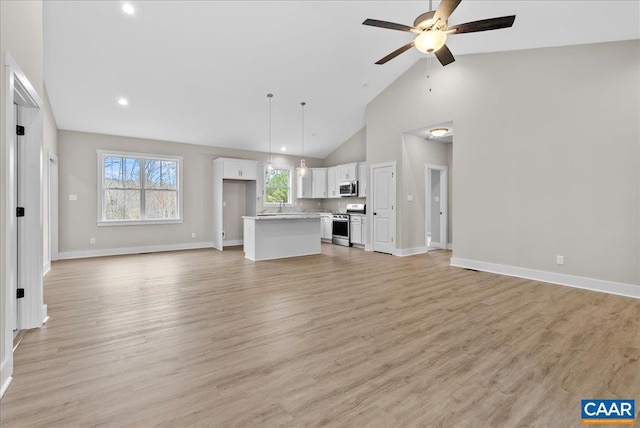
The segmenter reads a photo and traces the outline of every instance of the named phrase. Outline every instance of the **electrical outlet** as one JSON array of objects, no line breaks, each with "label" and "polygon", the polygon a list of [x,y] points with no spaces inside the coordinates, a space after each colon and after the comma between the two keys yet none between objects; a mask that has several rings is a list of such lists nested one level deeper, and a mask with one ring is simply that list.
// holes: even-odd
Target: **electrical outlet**
[{"label": "electrical outlet", "polygon": [[96,240],[95,242],[95,238],[91,237],[93,238],[90,238],[90,244],[95,244]]},{"label": "electrical outlet", "polygon": [[196,233],[194,231],[191,235],[192,238],[195,238],[196,237]]},{"label": "electrical outlet", "polygon": [[557,258],[557,264],[559,265],[563,265],[564,263],[564,259],[562,255],[558,255]]},{"label": "electrical outlet", "polygon": [[75,194],[69,194],[69,200],[72,201],[77,201],[77,195]]}]

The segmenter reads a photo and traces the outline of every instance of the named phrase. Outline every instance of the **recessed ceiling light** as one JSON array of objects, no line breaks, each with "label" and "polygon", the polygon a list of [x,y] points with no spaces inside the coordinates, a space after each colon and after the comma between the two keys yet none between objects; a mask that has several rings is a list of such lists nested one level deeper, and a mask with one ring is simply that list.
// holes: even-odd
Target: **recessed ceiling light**
[{"label": "recessed ceiling light", "polygon": [[433,128],[435,129],[430,129],[429,132],[432,136],[437,137],[441,137],[445,135],[449,130],[448,128]]},{"label": "recessed ceiling light", "polygon": [[285,152],[286,151],[286,147],[282,146],[281,149],[281,151]]},{"label": "recessed ceiling light", "polygon": [[131,15],[134,14],[135,10],[131,4],[127,3],[122,6],[122,10],[127,14]]},{"label": "recessed ceiling light", "polygon": [[128,100],[124,98],[120,98],[118,101],[118,105],[119,104],[123,106],[129,105],[128,104]]}]

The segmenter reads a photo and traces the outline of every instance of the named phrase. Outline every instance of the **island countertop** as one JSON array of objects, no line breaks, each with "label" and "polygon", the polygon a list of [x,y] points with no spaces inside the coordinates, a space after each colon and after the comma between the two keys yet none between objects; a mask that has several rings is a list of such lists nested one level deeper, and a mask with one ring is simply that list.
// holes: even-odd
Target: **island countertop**
[{"label": "island countertop", "polygon": [[254,216],[243,216],[242,219],[263,220],[276,220],[299,219],[311,219],[320,218],[320,213],[312,213],[290,214],[277,214],[266,214]]}]

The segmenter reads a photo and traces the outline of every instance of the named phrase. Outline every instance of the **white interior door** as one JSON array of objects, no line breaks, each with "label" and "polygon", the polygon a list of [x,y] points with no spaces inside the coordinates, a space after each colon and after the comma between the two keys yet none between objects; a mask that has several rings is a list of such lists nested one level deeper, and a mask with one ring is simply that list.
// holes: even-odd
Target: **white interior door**
[{"label": "white interior door", "polygon": [[396,247],[396,169],[395,162],[386,164],[372,165],[371,169],[372,173],[372,184],[373,208],[372,212],[373,216],[373,250],[379,252],[394,254]]},{"label": "white interior door", "polygon": [[425,244],[428,249],[447,249],[448,237],[448,202],[447,198],[448,190],[448,184],[447,180],[448,172],[448,167],[437,165],[425,165],[425,199],[426,203],[425,210]]}]

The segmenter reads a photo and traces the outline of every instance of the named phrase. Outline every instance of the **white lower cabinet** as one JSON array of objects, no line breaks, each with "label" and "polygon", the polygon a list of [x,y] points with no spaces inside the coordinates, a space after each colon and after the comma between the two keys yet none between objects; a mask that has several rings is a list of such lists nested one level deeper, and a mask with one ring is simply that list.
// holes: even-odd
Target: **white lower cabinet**
[{"label": "white lower cabinet", "polygon": [[352,244],[357,245],[364,245],[364,240],[365,242],[364,236],[365,236],[363,228],[363,222],[364,216],[356,215],[350,215],[350,231],[351,237],[350,239]]},{"label": "white lower cabinet", "polygon": [[321,240],[330,242],[332,239],[332,223],[333,223],[331,215],[322,215],[321,218]]}]

